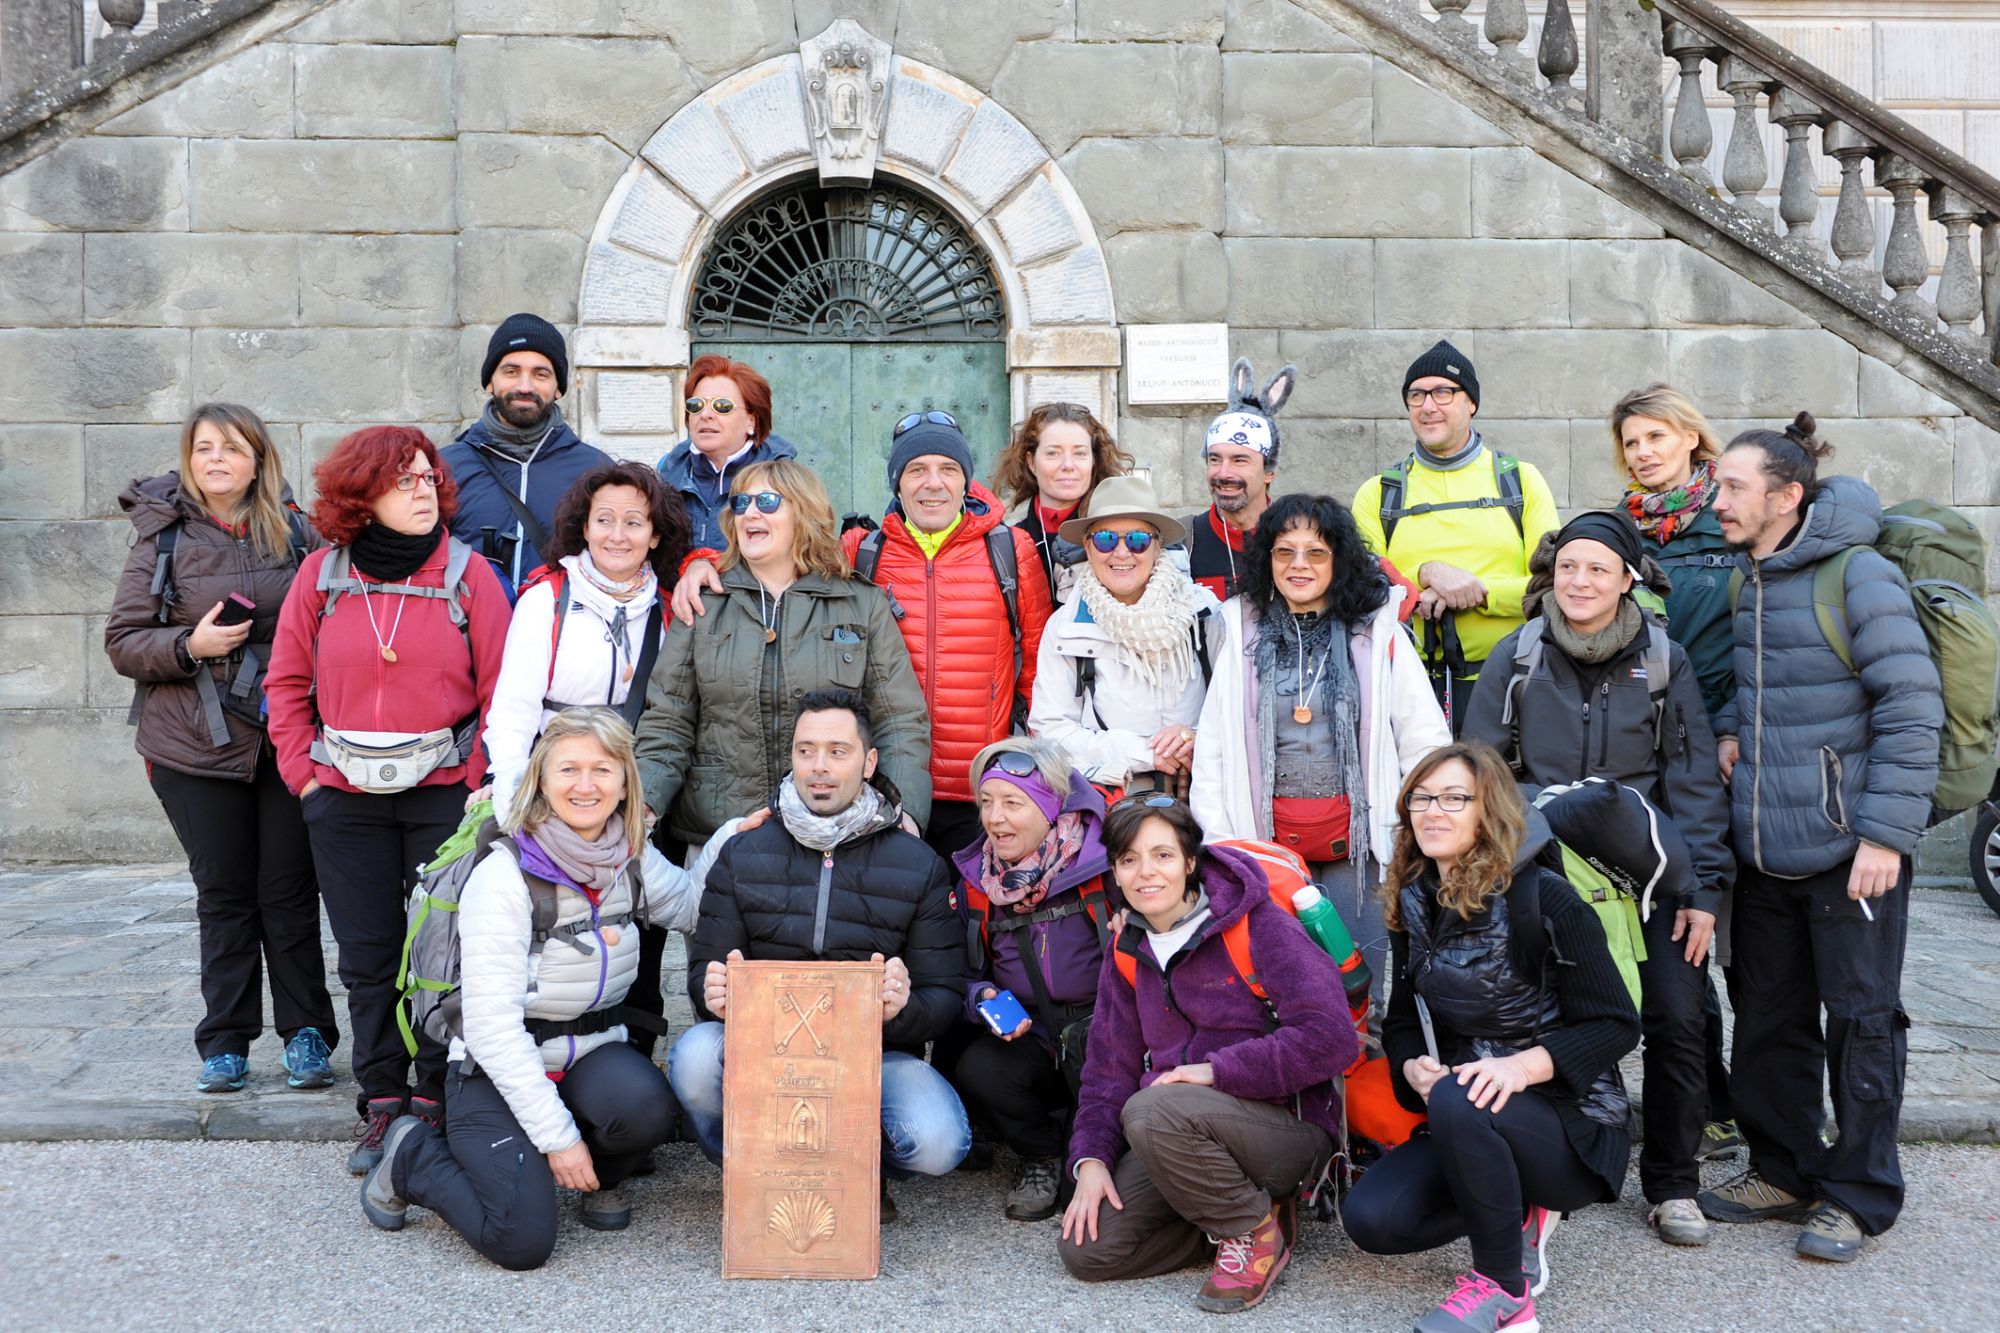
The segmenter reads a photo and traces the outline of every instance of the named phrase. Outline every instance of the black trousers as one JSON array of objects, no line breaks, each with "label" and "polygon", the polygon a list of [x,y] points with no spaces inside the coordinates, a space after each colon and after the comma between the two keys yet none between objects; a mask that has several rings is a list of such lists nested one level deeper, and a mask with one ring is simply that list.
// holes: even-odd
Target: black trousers
[{"label": "black trousers", "polygon": [[[393,1166],[395,1189],[402,1198],[435,1211],[487,1259],[513,1271],[539,1268],[552,1254],[557,1230],[556,1184],[546,1158],[530,1141],[499,1090],[483,1073],[452,1068],[446,1083],[447,1129],[441,1132],[427,1125],[412,1129],[399,1147]],[[555,1087],[578,1127],[602,1189],[625,1181],[645,1155],[672,1137],[679,1110],[663,1072],[631,1046],[623,1042],[600,1045],[576,1063]]]},{"label": "black trousers", "polygon": [[934,800],[932,804],[928,826],[924,834],[924,841],[949,865],[953,856],[981,838],[983,831],[976,802]]},{"label": "black trousers", "polygon": [[205,1015],[195,1030],[195,1043],[202,1058],[226,1054],[244,1056],[263,1029],[263,976],[268,971],[275,1031],[287,1042],[302,1027],[316,1027],[331,1048],[340,1036],[326,981],[314,865],[298,803],[281,781],[271,749],[266,745],[250,782],[194,776],[149,762],[148,778],[186,853],[195,886]]},{"label": "black trousers", "polygon": [[1699,1188],[1698,1155],[1708,1104],[1704,1006],[1707,972],[1685,962],[1685,941],[1672,941],[1676,911],[1671,903],[1659,903],[1642,929],[1648,957],[1639,967],[1643,999],[1640,1013],[1643,1043],[1644,1092],[1640,1178],[1645,1197],[1650,1203],[1694,1198]]},{"label": "black trousers", "polygon": [[[1712,971],[1704,980],[1703,1006],[1705,1059],[1707,1075],[1707,1120],[1719,1123],[1734,1120],[1735,1114],[1729,1087],[1730,1076],[1724,1048],[1725,1023]],[[1714,970],[1722,971],[1727,987],[1729,970],[1716,963]]]},{"label": "black trousers", "polygon": [[1435,1083],[1429,1102],[1430,1129],[1391,1151],[1363,1175],[1346,1200],[1341,1216],[1351,1239],[1360,1249],[1373,1254],[1403,1254],[1435,1249],[1461,1237],[1469,1238],[1474,1268],[1514,1295],[1524,1291],[1522,1228],[1530,1204],[1568,1213],[1603,1198],[1605,1184],[1581,1159],[1570,1144],[1554,1104],[1533,1089],[1513,1097],[1499,1114],[1474,1106],[1451,1075]]},{"label": "black trousers", "polygon": [[[1907,932],[1909,864],[1905,859],[1896,889],[1871,901],[1872,922],[1845,892],[1852,862],[1803,879],[1778,879],[1744,866],[1736,887],[1732,972],[1736,1022],[1732,1094],[1753,1167],[1769,1182],[1798,1196],[1831,1200],[1854,1214],[1865,1234],[1879,1235],[1895,1223],[1905,1196],[1896,1138],[1904,1088],[1908,1019],[1900,1005],[1900,983]],[[1822,1081],[1830,1090],[1839,1139],[1830,1151],[1820,1137]]]},{"label": "black trousers", "polygon": [[1065,1155],[1067,1118],[1075,1106],[1067,1080],[1047,1048],[1030,1034],[1009,1043],[988,1032],[979,1032],[960,1054],[952,1079],[970,1115],[978,1114],[1014,1152],[1028,1158],[1060,1158]]},{"label": "black trousers", "polygon": [[[360,793],[321,787],[301,801],[326,912],[338,947],[338,974],[347,991],[353,1069],[358,1084],[357,1113],[364,1113],[369,1099],[407,1096],[412,1064],[395,1018],[399,998],[395,983],[406,929],[406,896],[417,881],[417,869],[460,824],[467,792],[461,784],[415,788],[395,794]],[[420,1033],[414,1093],[434,1100],[443,1097],[445,1049]]]}]

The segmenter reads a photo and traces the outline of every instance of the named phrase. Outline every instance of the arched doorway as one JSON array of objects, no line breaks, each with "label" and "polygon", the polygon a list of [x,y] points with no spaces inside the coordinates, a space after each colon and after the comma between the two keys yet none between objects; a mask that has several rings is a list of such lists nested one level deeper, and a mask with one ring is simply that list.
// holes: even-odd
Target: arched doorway
[{"label": "arched doorway", "polygon": [[911,412],[943,409],[956,417],[974,449],[977,475],[986,476],[1009,430],[1004,299],[991,261],[975,237],[939,202],[886,177],[867,187],[826,187],[810,177],[778,188],[746,205],[726,221],[703,258],[688,310],[692,357],[716,352],[754,365],[773,385],[774,427],[823,478],[838,510],[880,515],[887,505],[886,461],[895,422]]}]

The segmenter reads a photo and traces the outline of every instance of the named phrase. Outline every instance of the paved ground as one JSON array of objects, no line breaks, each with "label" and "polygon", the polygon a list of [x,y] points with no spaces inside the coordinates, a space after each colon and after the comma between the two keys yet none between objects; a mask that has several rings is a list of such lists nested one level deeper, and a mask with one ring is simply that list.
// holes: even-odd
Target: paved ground
[{"label": "paved ground", "polygon": [[[340,1081],[326,1093],[294,1093],[284,1087],[276,1038],[267,1035],[252,1048],[250,1088],[241,1094],[207,1098],[191,1091],[199,1065],[190,1038],[200,1011],[193,891],[183,866],[157,865],[0,872],[0,1141],[88,1139],[343,1139],[351,1129],[353,1094],[342,1050],[334,1056]],[[1971,892],[1923,887],[1916,892],[1906,967],[1905,1001],[1913,1019],[1903,1137],[1909,1140],[2000,1142],[2000,920]],[[669,954],[670,1018],[679,1032],[688,1022],[677,939]]]},{"label": "paved ground", "polygon": [[[0,1144],[0,1250],[9,1258],[5,1324],[13,1328],[470,1328],[1101,1329],[1223,1327],[1187,1307],[1203,1276],[1199,1269],[1135,1284],[1087,1287],[1068,1279],[1054,1256],[1057,1223],[1009,1224],[999,1214],[1002,1174],[967,1174],[896,1186],[902,1220],[884,1229],[882,1277],[871,1283],[722,1282],[719,1277],[719,1173],[684,1146],[666,1152],[659,1176],[634,1184],[635,1226],[616,1236],[585,1231],[567,1215],[551,1265],[535,1274],[509,1274],[482,1261],[434,1216],[416,1211],[403,1233],[378,1233],[363,1220],[339,1149],[327,1144],[155,1143]],[[1901,1223],[1852,1266],[1815,1265],[1792,1256],[1793,1226],[1722,1227],[1706,1250],[1672,1250],[1650,1237],[1632,1200],[1588,1210],[1563,1225],[1551,1243],[1552,1285],[1539,1304],[1545,1327],[1572,1330],[1988,1329],[2000,1260],[2000,1148],[1933,1145],[1906,1150],[1910,1202]],[[1403,1330],[1445,1293],[1468,1257],[1462,1244],[1424,1256],[1382,1260],[1356,1253],[1337,1227],[1308,1222],[1293,1266],[1266,1305],[1226,1327]]]}]

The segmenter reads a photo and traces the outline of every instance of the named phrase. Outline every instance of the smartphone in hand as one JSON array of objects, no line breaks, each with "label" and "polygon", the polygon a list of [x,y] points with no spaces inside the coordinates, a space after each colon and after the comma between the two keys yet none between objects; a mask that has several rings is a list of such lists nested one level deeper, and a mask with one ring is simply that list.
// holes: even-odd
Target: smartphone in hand
[{"label": "smartphone in hand", "polygon": [[1029,1021],[1030,1016],[1010,990],[1000,990],[995,997],[978,1002],[977,1008],[995,1034],[1004,1037],[1011,1035],[1021,1024]]},{"label": "smartphone in hand", "polygon": [[256,604],[239,593],[233,592],[228,595],[214,622],[218,627],[231,627],[250,621],[256,609]]}]

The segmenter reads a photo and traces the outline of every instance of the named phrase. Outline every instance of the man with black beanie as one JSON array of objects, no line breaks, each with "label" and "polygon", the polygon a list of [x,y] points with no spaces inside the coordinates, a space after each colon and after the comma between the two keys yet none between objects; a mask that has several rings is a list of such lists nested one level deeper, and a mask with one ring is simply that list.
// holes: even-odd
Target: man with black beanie
[{"label": "man with black beanie", "polygon": [[1487,447],[1472,421],[1480,406],[1480,383],[1470,357],[1442,339],[1412,362],[1403,380],[1403,397],[1417,446],[1402,463],[1361,484],[1352,511],[1369,546],[1418,583],[1416,622],[1425,663],[1455,736],[1462,733],[1465,709],[1482,665],[1499,641],[1521,626],[1529,558],[1543,535],[1557,527],[1557,510],[1549,487],[1535,466]]},{"label": "man with black beanie", "polygon": [[545,562],[542,549],[552,528],[556,503],[578,476],[612,461],[603,452],[584,443],[567,424],[556,400],[567,391],[569,364],[564,337],[551,323],[525,311],[508,317],[493,333],[481,368],[481,382],[491,396],[480,418],[440,453],[459,489],[458,511],[453,532],[492,562],[512,593],[526,576]]}]

